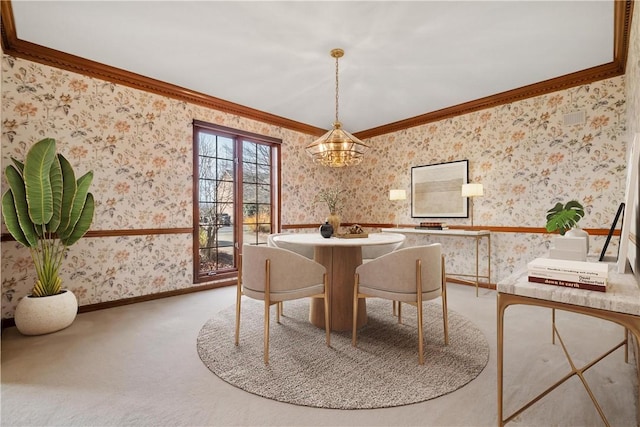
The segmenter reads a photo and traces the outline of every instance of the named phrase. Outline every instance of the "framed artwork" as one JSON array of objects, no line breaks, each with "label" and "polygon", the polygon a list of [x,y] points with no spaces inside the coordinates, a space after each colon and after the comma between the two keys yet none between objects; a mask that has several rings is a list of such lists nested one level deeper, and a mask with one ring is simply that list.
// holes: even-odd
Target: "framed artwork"
[{"label": "framed artwork", "polygon": [[468,159],[436,164],[412,167],[411,176],[411,201],[412,217],[417,218],[465,218],[469,217],[468,198],[461,196],[462,185],[468,183]]}]

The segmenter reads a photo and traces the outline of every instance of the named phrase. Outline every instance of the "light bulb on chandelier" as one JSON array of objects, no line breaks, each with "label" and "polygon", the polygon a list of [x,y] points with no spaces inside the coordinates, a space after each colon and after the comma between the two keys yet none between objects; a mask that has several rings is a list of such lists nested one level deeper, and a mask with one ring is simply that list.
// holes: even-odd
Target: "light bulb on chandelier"
[{"label": "light bulb on chandelier", "polygon": [[335,119],[332,129],[306,147],[306,151],[312,156],[314,162],[331,167],[339,167],[352,166],[361,163],[363,157],[369,146],[362,141],[343,129],[338,117],[339,105],[339,74],[338,59],[344,55],[344,51],[338,48],[331,51],[331,56],[336,60],[335,75],[336,86],[335,93]]}]

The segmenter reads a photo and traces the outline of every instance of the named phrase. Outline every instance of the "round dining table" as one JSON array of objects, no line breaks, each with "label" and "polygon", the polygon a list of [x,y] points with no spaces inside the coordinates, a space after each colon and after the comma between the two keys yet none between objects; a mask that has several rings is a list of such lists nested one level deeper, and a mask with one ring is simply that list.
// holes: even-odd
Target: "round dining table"
[{"label": "round dining table", "polygon": [[[324,238],[318,233],[309,233],[283,234],[273,237],[276,246],[279,241],[288,243],[314,246],[314,260],[326,267],[329,286],[329,306],[331,331],[348,331],[352,329],[353,313],[353,293],[355,269],[362,263],[362,246],[374,245],[397,244],[403,242],[407,236],[399,233],[380,232],[382,233],[370,233],[365,237],[338,237]],[[325,328],[323,301],[319,298],[312,298],[309,317],[311,323],[320,328]],[[365,299],[359,299],[357,327],[364,326],[367,321],[366,304]]]}]

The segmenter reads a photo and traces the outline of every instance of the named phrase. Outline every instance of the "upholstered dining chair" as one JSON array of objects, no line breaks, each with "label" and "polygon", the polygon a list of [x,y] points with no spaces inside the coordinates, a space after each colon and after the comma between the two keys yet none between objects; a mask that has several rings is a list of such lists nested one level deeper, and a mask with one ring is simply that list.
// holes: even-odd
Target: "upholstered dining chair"
[{"label": "upholstered dining chair", "polygon": [[[273,238],[280,235],[289,234],[287,233],[274,233],[268,235],[267,241],[267,245],[271,247],[277,247],[283,249],[289,250],[293,252],[297,253],[309,259],[314,259],[314,247],[310,245],[304,245],[286,242],[281,241],[277,242]],[[279,302],[277,308],[281,316],[284,312],[284,307],[282,302]]]},{"label": "upholstered dining chair", "polygon": [[[264,363],[269,364],[269,334],[270,306],[285,301],[310,297],[324,299],[326,343],[330,347],[330,330],[328,290],[328,281],[325,267],[296,253],[284,249],[260,245],[252,245],[244,244],[239,261],[239,270],[237,286],[235,336],[235,346],[239,345],[241,305],[242,296],[264,301]],[[280,323],[280,311],[276,310],[277,322]]]},{"label": "upholstered dining chair", "polygon": [[[444,344],[448,345],[448,322],[444,258],[440,243],[430,245],[411,247],[397,250],[377,258],[356,268],[354,280],[354,311],[352,335],[352,345],[357,347],[357,330],[356,326],[358,303],[358,299],[376,297],[411,304],[417,307],[418,347],[419,365],[424,364],[423,349],[424,345],[423,330],[423,301],[442,297],[442,310],[444,333]],[[398,322],[402,324],[401,311],[401,305],[398,309]]]},{"label": "upholstered dining chair", "polygon": [[[402,248],[405,243],[406,236],[401,242],[397,243],[381,245],[367,245],[362,247],[362,262],[367,263],[371,261],[376,258]],[[393,300],[392,305],[393,315],[396,316],[397,314],[397,302]]]},{"label": "upholstered dining chair", "polygon": [[391,244],[373,245],[368,245],[362,246],[362,259],[363,263],[367,263],[376,258],[402,248],[405,243],[406,237],[400,242]]},{"label": "upholstered dining chair", "polygon": [[314,259],[314,246],[291,243],[281,241],[277,242],[274,239],[274,237],[288,233],[275,233],[269,235],[267,242],[268,246],[281,248],[289,250],[297,253],[310,259]]}]

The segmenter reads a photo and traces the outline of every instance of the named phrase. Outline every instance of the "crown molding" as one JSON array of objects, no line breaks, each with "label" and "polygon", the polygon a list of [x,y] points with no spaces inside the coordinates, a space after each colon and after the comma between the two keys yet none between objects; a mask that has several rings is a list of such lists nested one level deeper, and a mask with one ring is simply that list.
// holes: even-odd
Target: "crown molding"
[{"label": "crown molding", "polygon": [[534,97],[605,79],[624,75],[626,67],[634,0],[614,0],[614,53],[612,62],[555,78],[500,93],[443,109],[362,131],[352,133],[360,139],[366,139],[445,119]]},{"label": "crown molding", "polygon": [[[124,85],[134,88],[258,121],[315,136],[323,135],[327,130],[271,114],[127,71],[39,45],[18,39],[10,0],[1,0],[0,5],[0,27],[3,52],[8,55]],[[614,0],[614,58],[612,62],[555,78],[410,118],[354,133],[359,139],[366,139],[497,106],[625,74],[634,0]]]},{"label": "crown molding", "polygon": [[10,0],[2,0],[0,6],[0,23],[2,35],[1,39],[3,52],[8,55],[20,58],[115,83],[179,100],[265,123],[317,136],[324,134],[326,130],[224,100],[185,88],[100,63],[19,39],[16,30],[12,8]]}]

